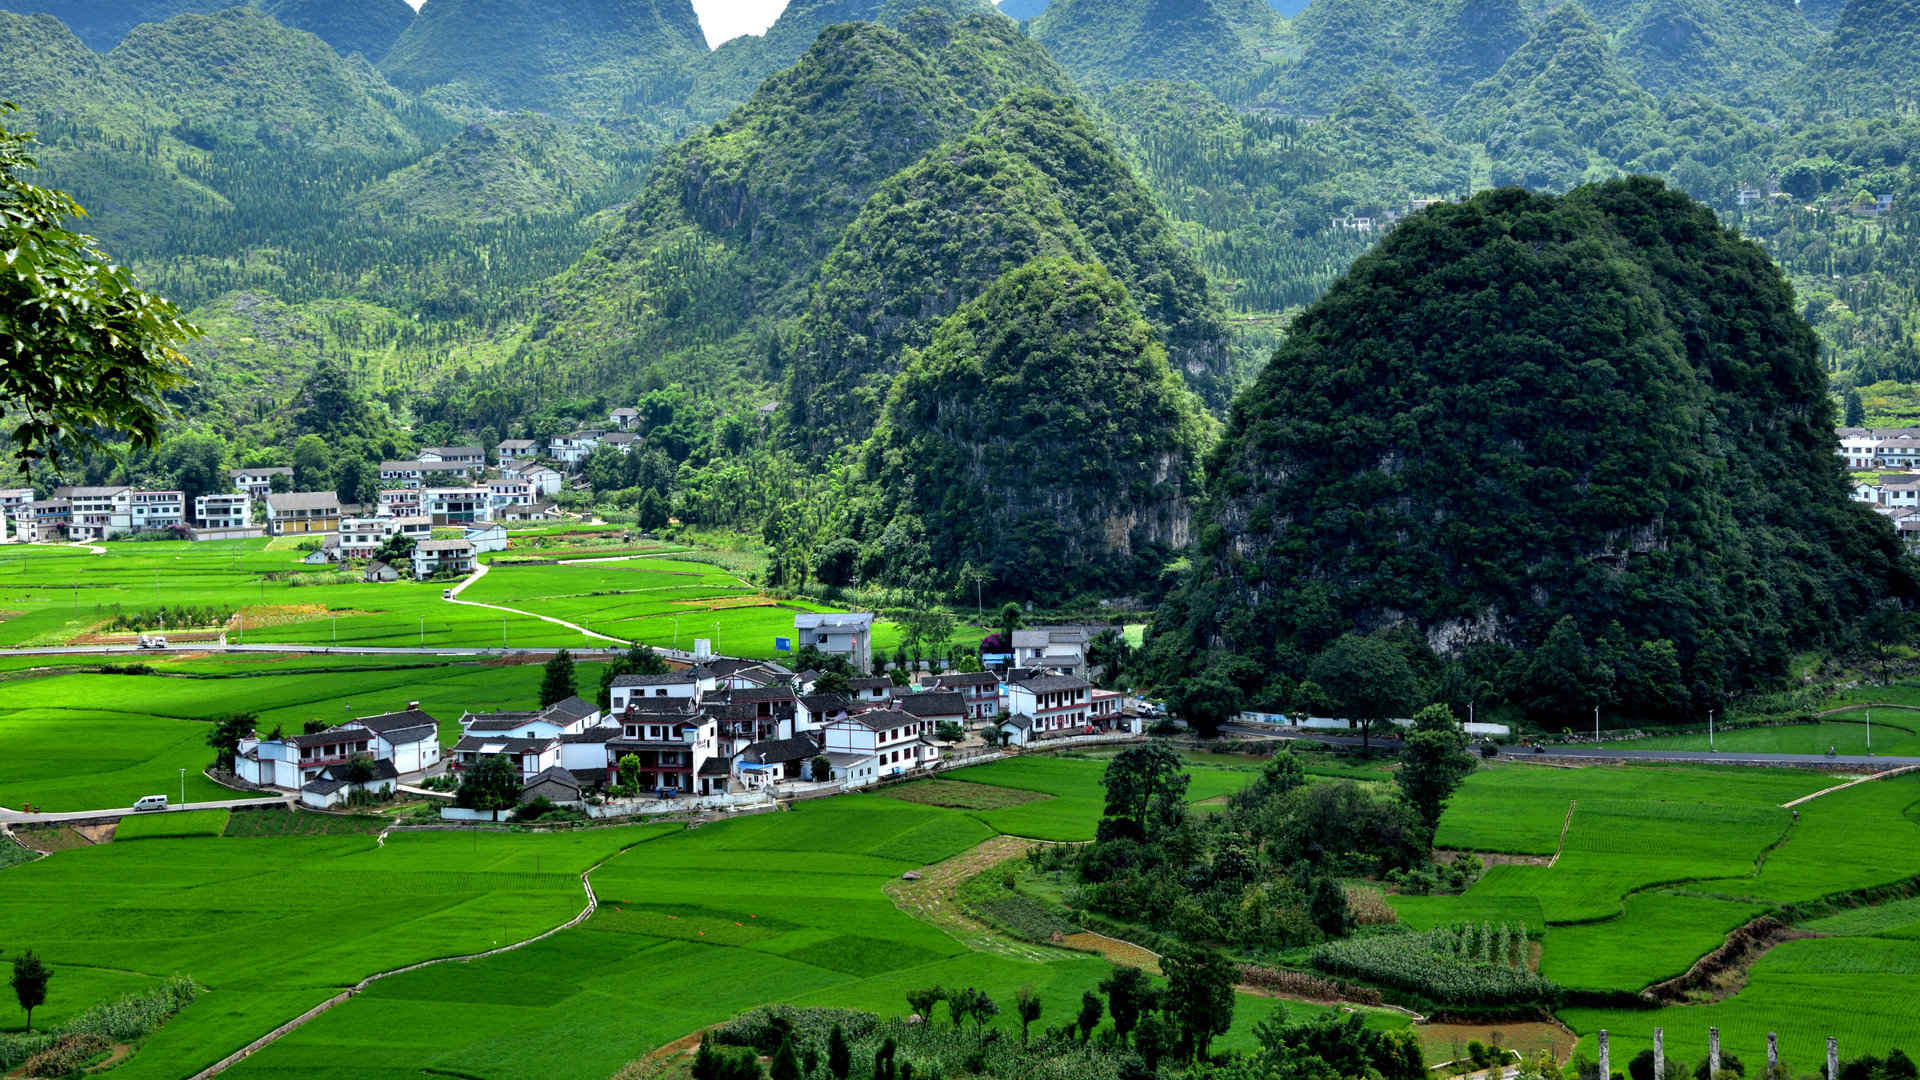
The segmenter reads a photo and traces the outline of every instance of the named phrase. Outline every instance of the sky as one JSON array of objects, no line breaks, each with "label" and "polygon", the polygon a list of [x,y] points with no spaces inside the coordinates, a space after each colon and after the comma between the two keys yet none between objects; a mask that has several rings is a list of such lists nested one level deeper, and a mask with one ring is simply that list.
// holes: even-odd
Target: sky
[{"label": "sky", "polygon": [[[691,0],[710,46],[715,46],[736,36],[763,33],[775,20],[786,5],[787,0]],[[417,10],[426,0],[406,0]]]}]

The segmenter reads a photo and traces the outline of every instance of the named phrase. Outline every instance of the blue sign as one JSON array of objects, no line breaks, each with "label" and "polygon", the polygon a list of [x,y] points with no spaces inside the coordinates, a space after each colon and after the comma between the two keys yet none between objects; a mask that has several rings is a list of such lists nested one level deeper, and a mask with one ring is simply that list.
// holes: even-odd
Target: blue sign
[{"label": "blue sign", "polygon": [[787,652],[793,652],[792,648],[791,639],[786,637],[775,637],[775,644],[776,651]]}]

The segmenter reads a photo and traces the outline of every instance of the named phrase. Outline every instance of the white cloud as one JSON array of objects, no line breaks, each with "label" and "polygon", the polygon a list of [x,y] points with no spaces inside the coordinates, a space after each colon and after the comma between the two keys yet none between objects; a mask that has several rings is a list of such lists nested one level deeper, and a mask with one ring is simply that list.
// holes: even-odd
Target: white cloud
[{"label": "white cloud", "polygon": [[[787,0],[691,0],[711,47],[743,34],[758,34],[764,32],[786,6]],[[417,10],[426,0],[406,0]]]}]

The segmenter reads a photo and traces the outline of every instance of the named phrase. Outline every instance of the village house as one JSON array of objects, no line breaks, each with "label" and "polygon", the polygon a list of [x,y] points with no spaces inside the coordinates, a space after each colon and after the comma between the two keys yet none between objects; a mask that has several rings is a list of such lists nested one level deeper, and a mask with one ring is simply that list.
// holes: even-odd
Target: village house
[{"label": "village house", "polygon": [[524,481],[530,485],[535,495],[540,498],[551,498],[557,495],[564,486],[565,479],[562,473],[547,465],[531,461],[520,461],[503,466],[501,472],[503,478],[516,478]]},{"label": "village house", "polygon": [[339,556],[343,559],[370,559],[396,534],[404,535],[417,543],[431,538],[431,523],[426,517],[353,517],[343,519],[340,528]]},{"label": "village house", "polygon": [[697,698],[699,689],[698,679],[685,671],[657,675],[645,675],[629,674],[616,676],[611,683],[610,698],[611,712],[616,716],[624,712],[631,702],[641,699],[668,699],[691,703]]},{"label": "village house", "polygon": [[1031,744],[1034,738],[1034,719],[1025,713],[1014,713],[994,726],[1007,746],[1016,747],[1025,747]]},{"label": "village house", "polygon": [[301,786],[299,798],[302,805],[317,810],[331,809],[350,804],[355,794],[391,795],[399,782],[399,776],[392,762],[383,760],[370,763],[367,778],[355,781],[353,765],[332,765],[321,769],[317,776]]},{"label": "village house", "polygon": [[1088,675],[1086,653],[1087,642],[1103,631],[1105,627],[1064,625],[1015,629],[1013,636],[1011,665],[1019,667],[1048,668],[1070,675]]},{"label": "village house", "polygon": [[990,672],[943,674],[934,679],[933,686],[939,690],[959,692],[965,700],[968,719],[972,721],[990,721],[1003,707],[999,677]]},{"label": "village house", "polygon": [[872,670],[871,634],[874,620],[873,613],[800,613],[795,615],[796,647],[801,648],[811,646],[823,654],[843,657],[850,663],[856,674],[865,675]]},{"label": "village house", "polygon": [[537,738],[579,733],[601,725],[604,715],[594,704],[574,696],[540,710],[523,712],[469,713],[462,716],[459,722],[464,734],[498,737]]},{"label": "village house", "polygon": [[75,540],[105,540],[129,531],[132,526],[131,501],[134,489],[124,486],[64,487],[55,489],[53,497],[68,501],[71,509],[71,518],[65,532],[67,538]]},{"label": "village house", "polygon": [[609,414],[609,421],[611,426],[621,431],[629,431],[637,424],[640,415],[637,409],[629,407],[619,407],[611,410]]},{"label": "village house", "polygon": [[325,731],[277,739],[242,738],[235,760],[235,773],[242,780],[259,786],[296,790],[318,777],[322,769],[347,763],[358,756],[373,760],[374,731],[351,722]]},{"label": "village house", "polygon": [[515,506],[532,506],[538,499],[538,493],[530,480],[513,474],[508,474],[488,482],[487,489],[490,497],[496,507]]},{"label": "village house", "polygon": [[386,461],[380,465],[380,478],[383,487],[423,488],[436,484],[447,484],[459,481],[470,481],[475,471],[471,466],[448,462],[404,461]]},{"label": "village house", "polygon": [[423,463],[442,464],[461,466],[470,473],[482,472],[486,466],[486,457],[484,449],[477,445],[452,447],[430,447],[422,449],[418,455],[418,460]]},{"label": "village house", "polygon": [[597,445],[604,432],[596,430],[582,430],[552,437],[549,444],[550,456],[566,468],[575,471]]},{"label": "village house", "polygon": [[472,544],[464,539],[424,540],[415,546],[412,556],[413,571],[416,580],[426,580],[445,572],[464,574],[472,572],[475,566],[475,552]]},{"label": "village house", "polygon": [[186,524],[185,494],[181,491],[157,491],[135,490],[130,497],[131,529],[135,532],[172,528]]},{"label": "village house", "polygon": [[559,765],[561,743],[557,736],[533,737],[511,737],[469,734],[460,738],[453,748],[452,768],[457,772],[473,766],[484,758],[498,756],[506,757],[519,768],[523,783],[548,769]]},{"label": "village house", "polygon": [[855,703],[843,696],[831,694],[801,696],[797,700],[794,725],[796,733],[816,731],[830,722],[850,716],[856,709]]},{"label": "village house", "polygon": [[937,691],[914,694],[899,694],[894,699],[892,707],[922,720],[921,734],[934,735],[940,723],[950,723],[965,727],[969,717],[969,709],[963,694],[953,691]]},{"label": "village house", "polygon": [[508,506],[497,511],[496,520],[510,523],[552,521],[560,519],[560,515],[555,505],[549,501],[527,506]]},{"label": "village house", "polygon": [[392,488],[382,490],[378,493],[376,515],[382,517],[412,518],[425,517],[422,491],[416,488]]},{"label": "village house", "polygon": [[[27,504],[34,532],[29,539],[35,542],[46,542],[67,538],[73,519],[72,504],[62,497],[36,501]],[[23,515],[22,521],[30,520]]]},{"label": "village house", "polygon": [[498,459],[503,466],[511,461],[530,460],[538,455],[538,444],[532,439],[509,439],[501,442],[496,449]]},{"label": "village house", "polygon": [[257,466],[233,470],[229,474],[235,491],[255,501],[263,500],[272,490],[274,477],[284,478],[284,486],[291,488],[293,473],[291,467],[271,466]]},{"label": "village house", "polygon": [[834,766],[835,778],[845,778],[849,787],[863,786],[884,778],[931,766],[939,760],[940,748],[921,734],[922,720],[899,710],[872,710],[828,723],[821,730],[823,752]]},{"label": "village house", "polygon": [[430,487],[424,491],[424,512],[436,527],[463,526],[492,521],[492,508],[487,489],[475,487]]},{"label": "village house", "polygon": [[1114,730],[1129,729],[1129,722],[1124,713],[1124,694],[1095,688],[1090,693],[1088,711],[1088,721],[1101,730]]},{"label": "village house", "polygon": [[464,532],[464,538],[473,545],[476,554],[493,553],[507,550],[509,543],[508,534],[504,525],[496,523],[487,523],[468,527]]},{"label": "village house", "polygon": [[561,764],[549,768],[525,782],[520,796],[522,804],[541,797],[556,805],[572,807],[584,805],[581,780]]},{"label": "village house", "polygon": [[252,501],[249,496],[239,493],[214,493],[200,495],[195,498],[194,516],[201,529],[245,529],[251,526]]},{"label": "village house", "polygon": [[1008,709],[1012,713],[1032,717],[1034,734],[1040,737],[1080,730],[1088,725],[1092,686],[1085,680],[1075,676],[1037,676],[1010,683],[1008,690]]},{"label": "village house", "polygon": [[[31,541],[31,522],[32,514],[29,506],[34,500],[35,491],[31,488],[0,489],[0,543]],[[14,527],[9,537],[8,522],[14,523]],[[21,521],[26,521],[28,527],[21,528]]]},{"label": "village house", "polygon": [[356,718],[353,723],[373,733],[371,748],[374,758],[379,761],[391,762],[397,773],[403,776],[424,772],[440,763],[439,720],[421,710],[419,701],[412,701],[403,711]]},{"label": "village house", "polygon": [[810,780],[809,765],[821,753],[822,747],[814,738],[804,733],[787,738],[764,741],[743,748],[734,758],[735,779],[747,790],[763,790],[780,783]]},{"label": "village house", "polygon": [[265,499],[268,532],[273,536],[337,533],[343,515],[337,494],[332,491],[271,493]]},{"label": "village house", "polygon": [[631,432],[620,431],[606,433],[600,440],[600,445],[610,447],[625,455],[631,453],[635,446],[639,445],[639,436]]},{"label": "village house", "polygon": [[848,687],[856,703],[884,703],[891,700],[897,688],[889,678],[875,676],[866,676],[848,679]]}]

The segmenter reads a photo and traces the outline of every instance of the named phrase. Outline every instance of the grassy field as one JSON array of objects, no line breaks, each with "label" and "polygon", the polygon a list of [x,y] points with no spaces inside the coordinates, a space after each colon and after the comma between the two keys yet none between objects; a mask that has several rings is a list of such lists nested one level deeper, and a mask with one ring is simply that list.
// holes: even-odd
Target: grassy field
[{"label": "grassy field", "polygon": [[[1026,756],[948,773],[946,779],[1047,794],[1047,799],[975,812],[974,816],[998,832],[1035,839],[1072,842],[1091,840],[1105,804],[1101,780],[1108,762],[1102,759],[1056,756]],[[1251,769],[1189,765],[1188,802],[1197,803],[1236,791],[1257,776]]]},{"label": "grassy field", "polygon": [[[211,719],[234,713],[256,713],[262,732],[278,726],[296,734],[309,720],[336,724],[352,717],[399,710],[413,700],[442,721],[442,740],[456,739],[462,712],[536,707],[542,670],[538,665],[508,666],[445,663],[364,670],[310,670],[304,657],[293,674],[276,674],[274,666],[246,657],[216,665],[203,661],[194,671],[226,671],[226,677],[179,677],[180,664],[164,667],[171,674],[137,675],[58,673],[0,682],[0,805],[16,807],[29,803],[51,812],[126,806],[142,795],[157,793],[179,798],[180,769],[185,769],[188,801],[208,801],[235,797],[200,774],[213,757],[205,742]],[[576,668],[578,682],[590,695],[597,687],[601,665],[582,662]]]},{"label": "grassy field", "polygon": [[[1854,709],[1814,724],[1741,729],[1716,733],[1712,740],[1713,748],[1725,752],[1799,754],[1825,754],[1830,747],[1840,754],[1920,755],[1920,714],[1903,710],[1881,710],[1872,718],[1870,747],[1868,741],[1867,709]],[[1605,745],[1638,750],[1709,750],[1707,734],[1666,736],[1609,743]]]}]

